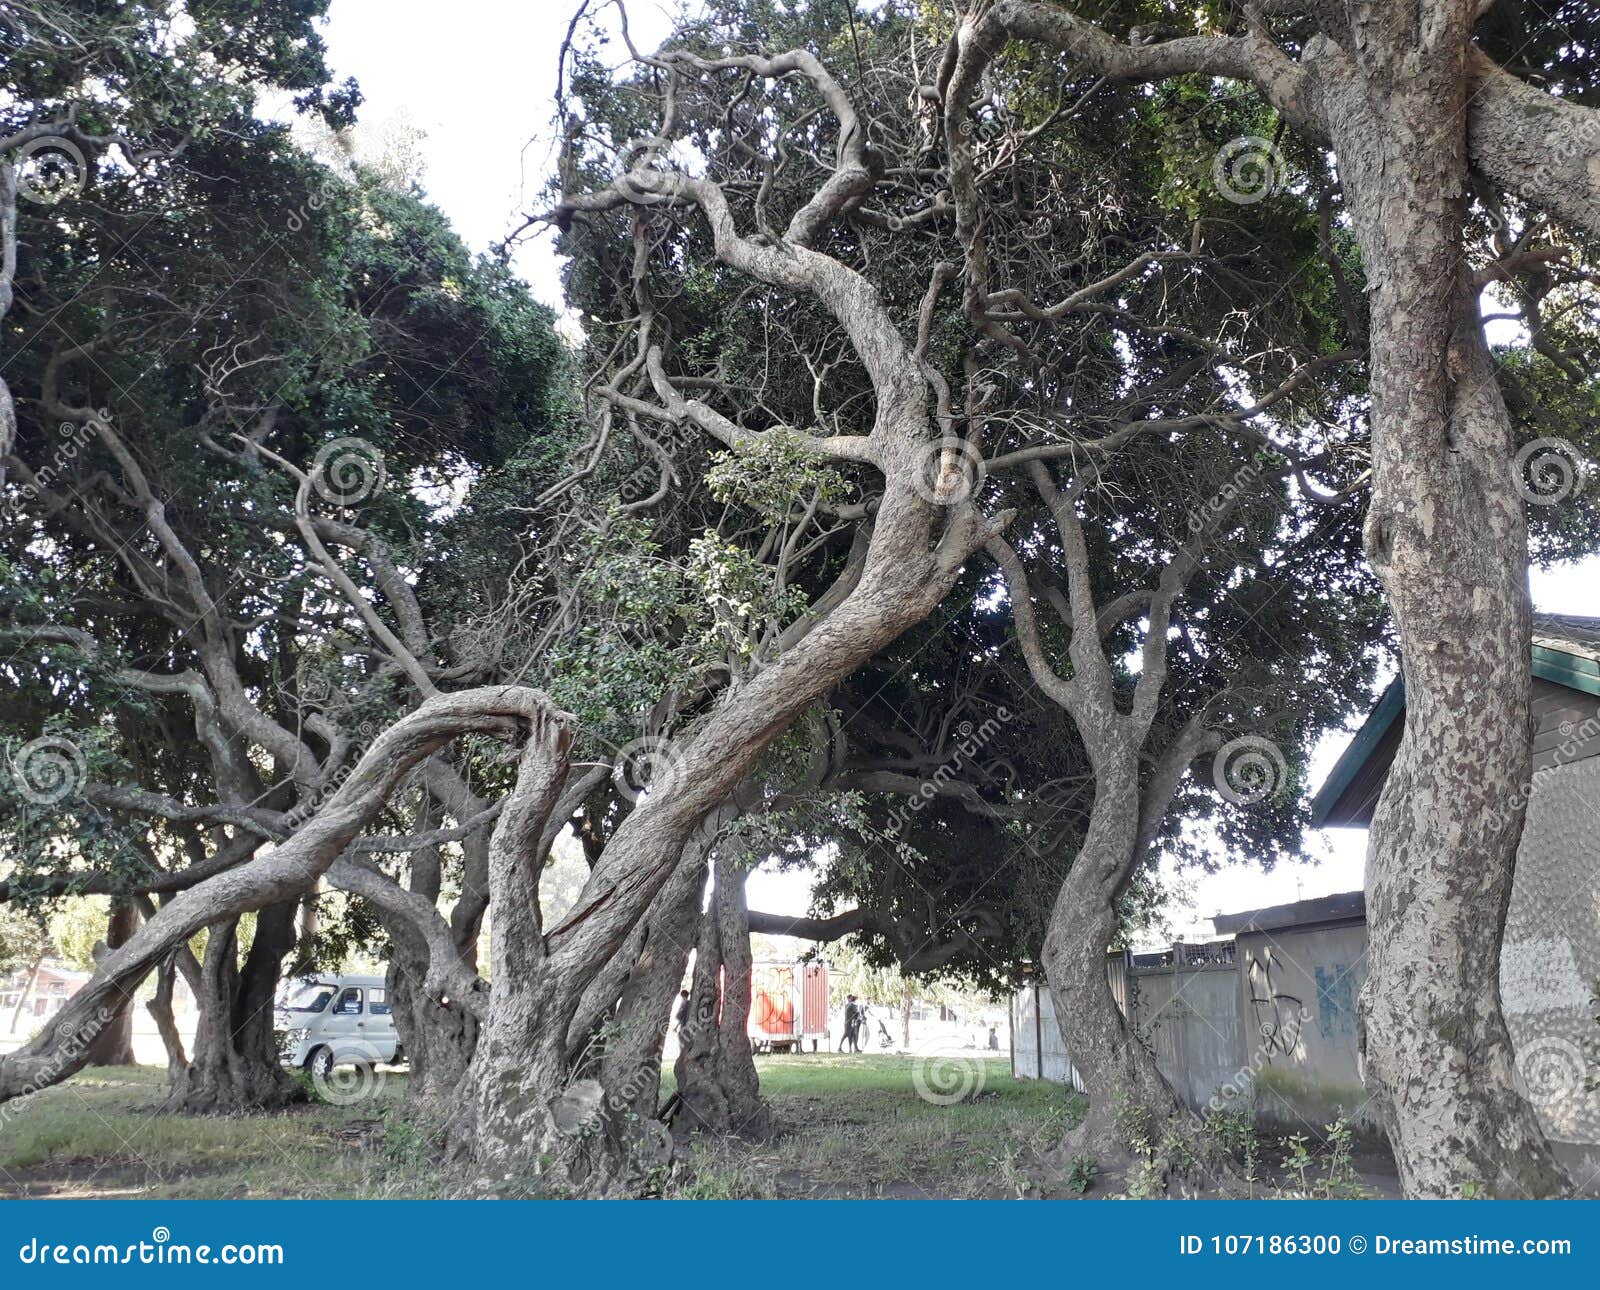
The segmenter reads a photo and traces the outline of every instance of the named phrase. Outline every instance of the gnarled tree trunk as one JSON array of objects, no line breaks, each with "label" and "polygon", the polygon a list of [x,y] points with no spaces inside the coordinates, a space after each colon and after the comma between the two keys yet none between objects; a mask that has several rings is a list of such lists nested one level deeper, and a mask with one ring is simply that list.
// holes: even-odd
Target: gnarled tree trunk
[{"label": "gnarled tree trunk", "polygon": [[691,841],[676,873],[659,895],[645,924],[642,945],[621,992],[616,1011],[616,1033],[606,1044],[600,1065],[600,1080],[611,1102],[639,1120],[656,1118],[665,1036],[674,1019],[678,994],[693,949],[705,879],[704,848]]},{"label": "gnarled tree trunk", "polygon": [[676,1128],[759,1139],[770,1131],[770,1114],[760,1095],[759,1081],[748,1036],[752,961],[745,894],[746,872],[738,866],[739,856],[719,856],[716,862],[714,888],[704,913],[691,992],[691,1015],[681,1034],[681,1047],[675,1069],[680,1105]]},{"label": "gnarled tree trunk", "polygon": [[170,1087],[175,1087],[189,1065],[180,1031],[175,1019],[173,1000],[177,975],[177,955],[175,952],[156,969],[156,991],[146,1006],[157,1027],[167,1056],[168,1080]]},{"label": "gnarled tree trunk", "polygon": [[1085,1120],[1068,1135],[1065,1152],[1091,1154],[1105,1169],[1130,1155],[1115,1123],[1119,1102],[1132,1103],[1149,1112],[1157,1125],[1187,1112],[1156,1066],[1153,1054],[1134,1032],[1113,998],[1107,974],[1107,954],[1117,934],[1117,902],[1139,859],[1139,789],[1136,758],[1124,756],[1121,765],[1099,763],[1097,790],[1084,840],[1056,897],[1041,954],[1056,1018],[1069,1057],[1091,1101]]},{"label": "gnarled tree trunk", "polygon": [[266,907],[258,914],[254,937],[242,967],[237,960],[237,919],[212,927],[203,964],[201,1010],[192,1060],[176,1079],[165,1109],[190,1113],[233,1113],[282,1107],[295,1099],[296,1089],[282,1068],[274,1028],[274,1001],[282,960],[294,946],[298,901],[287,901]]},{"label": "gnarled tree trunk", "polygon": [[452,739],[470,732],[505,738],[530,711],[544,711],[548,702],[540,692],[518,686],[493,686],[433,697],[380,734],[341,786],[293,836],[263,857],[220,873],[173,897],[121,948],[107,953],[95,976],[50,1021],[41,1034],[22,1049],[0,1056],[0,1102],[49,1086],[69,1077],[84,1065],[87,1044],[160,961],[201,928],[237,917],[241,913],[294,898],[308,891],[380,810],[398,784],[416,765]]}]

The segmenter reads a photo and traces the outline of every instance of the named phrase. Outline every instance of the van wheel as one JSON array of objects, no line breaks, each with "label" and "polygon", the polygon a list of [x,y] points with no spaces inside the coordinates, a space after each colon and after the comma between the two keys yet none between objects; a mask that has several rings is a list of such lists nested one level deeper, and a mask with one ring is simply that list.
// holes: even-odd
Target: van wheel
[{"label": "van wheel", "polygon": [[334,1066],[333,1053],[331,1048],[324,1046],[316,1049],[306,1058],[305,1068],[314,1078],[319,1077],[325,1081],[331,1076]]}]

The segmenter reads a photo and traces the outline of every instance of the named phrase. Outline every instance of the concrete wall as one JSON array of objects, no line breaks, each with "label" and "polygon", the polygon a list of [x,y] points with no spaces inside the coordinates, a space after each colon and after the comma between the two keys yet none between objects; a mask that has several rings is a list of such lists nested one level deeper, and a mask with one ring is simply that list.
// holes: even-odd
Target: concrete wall
[{"label": "concrete wall", "polygon": [[[1182,945],[1161,964],[1135,962],[1127,982],[1134,1029],[1154,1049],[1159,1069],[1195,1109],[1252,1107],[1257,1120],[1292,1133],[1320,1127],[1341,1116],[1360,1128],[1378,1127],[1362,1088],[1356,1045],[1356,1003],[1364,978],[1365,924],[1348,923],[1240,934],[1230,962],[1187,963]],[[1057,1026],[1049,993],[1042,985],[1017,992],[1012,1002],[1013,1072],[1019,1077],[1078,1082]]]},{"label": "concrete wall", "polygon": [[1185,1100],[1195,1107],[1205,1107],[1238,1072],[1246,1059],[1237,998],[1237,971],[1233,963],[1192,967],[1169,965],[1147,968],[1135,967],[1132,978],[1137,1034],[1153,1048],[1159,1069]]},{"label": "concrete wall", "polygon": [[1365,975],[1366,932],[1364,922],[1338,925],[1242,933],[1236,940],[1238,1006],[1250,1047],[1246,1080],[1257,1120],[1300,1132],[1309,1124],[1318,1128],[1341,1116],[1356,1126],[1379,1127],[1365,1095],[1357,1046],[1357,1003]]},{"label": "concrete wall", "polygon": [[1041,982],[1014,992],[1011,1005],[1012,1071],[1017,1078],[1041,1078],[1061,1083],[1069,1083],[1082,1092],[1083,1084],[1072,1066],[1056,1018],[1052,1000],[1047,988]]}]

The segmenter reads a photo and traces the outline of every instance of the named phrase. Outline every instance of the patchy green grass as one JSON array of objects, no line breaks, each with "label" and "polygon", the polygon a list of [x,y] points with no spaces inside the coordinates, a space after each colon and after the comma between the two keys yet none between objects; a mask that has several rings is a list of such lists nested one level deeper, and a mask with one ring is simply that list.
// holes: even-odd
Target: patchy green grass
[{"label": "patchy green grass", "polygon": [[164,1068],[90,1068],[66,1083],[0,1109],[0,1196],[133,1196],[163,1198],[424,1196],[437,1193],[437,1173],[421,1162],[420,1139],[414,1142],[399,1114],[406,1076],[387,1070],[370,1097],[352,1105],[303,1104],[275,1114],[203,1117],[162,1114],[159,1109],[166,1092]]},{"label": "patchy green grass", "polygon": [[1084,1099],[1057,1085],[1012,1078],[1006,1060],[977,1057],[919,1059],[892,1055],[805,1054],[757,1058],[764,1093],[772,1108],[779,1135],[771,1142],[753,1146],[721,1142],[695,1144],[693,1176],[668,1192],[684,1198],[789,1197],[945,1198],[1018,1196],[1029,1189],[1022,1167],[1038,1150],[1049,1147],[1083,1115]]},{"label": "patchy green grass", "polygon": [[[424,1197],[440,1195],[446,1176],[425,1135],[403,1117],[404,1074],[386,1070],[374,1094],[352,1105],[307,1104],[272,1114],[225,1117],[168,1116],[159,1110],[166,1091],[163,1069],[93,1068],[20,1104],[0,1108],[0,1196],[191,1198],[274,1197]],[[883,1055],[814,1054],[757,1058],[778,1132],[767,1144],[696,1143],[692,1166],[667,1187],[673,1197],[951,1197],[1019,1195],[1027,1189],[1019,1166],[1038,1148],[1049,1144],[1082,1115],[1082,1099],[1054,1085],[1014,1080],[1005,1061],[974,1057],[946,1060]],[[934,1096],[964,1095],[947,1105],[919,1096],[918,1082]],[[667,1071],[664,1097],[673,1087]]]}]

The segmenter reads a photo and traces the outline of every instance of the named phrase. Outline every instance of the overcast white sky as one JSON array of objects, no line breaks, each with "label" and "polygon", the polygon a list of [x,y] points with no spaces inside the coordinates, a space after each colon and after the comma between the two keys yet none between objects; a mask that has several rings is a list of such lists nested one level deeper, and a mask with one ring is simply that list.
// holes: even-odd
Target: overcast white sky
[{"label": "overcast white sky", "polygon": [[[334,0],[326,30],[332,63],[339,76],[354,75],[364,91],[363,128],[378,133],[395,126],[420,130],[428,197],[445,211],[469,244],[481,250],[500,240],[536,200],[552,158],[556,56],[577,0],[455,0],[442,23],[437,0]],[[1250,865],[1234,865],[1214,875],[1188,879],[1188,897],[1175,900],[1168,914],[1175,930],[1195,940],[1210,937],[1209,915],[1360,888],[1366,833],[1329,829],[1312,841],[1323,862],[1267,874]],[[1533,573],[1534,605],[1544,611],[1600,615],[1600,559],[1578,567]],[[523,244],[516,265],[541,300],[559,309],[562,303],[557,263],[546,236]],[[757,874],[750,883],[750,906],[775,912],[802,913],[809,900],[804,876]],[[630,29],[640,48],[653,48],[665,36],[674,7],[663,0],[629,0]],[[1344,735],[1325,740],[1315,758],[1313,783],[1318,785],[1349,739]]]}]

